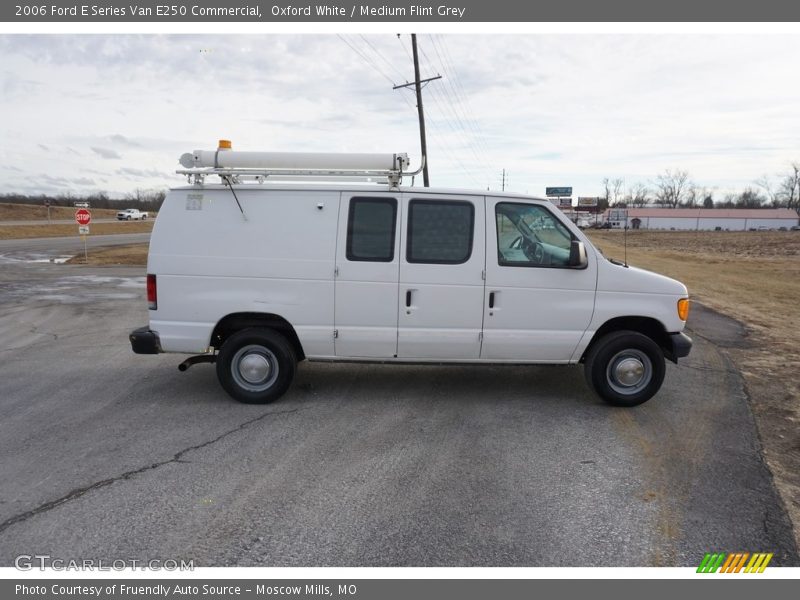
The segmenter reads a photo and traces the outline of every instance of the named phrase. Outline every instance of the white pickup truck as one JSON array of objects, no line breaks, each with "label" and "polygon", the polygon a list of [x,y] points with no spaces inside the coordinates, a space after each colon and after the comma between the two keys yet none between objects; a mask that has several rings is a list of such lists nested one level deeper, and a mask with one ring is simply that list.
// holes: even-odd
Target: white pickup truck
[{"label": "white pickup truck", "polygon": [[148,217],[148,212],[144,211],[140,211],[137,209],[125,209],[125,210],[118,212],[116,216],[118,220],[146,220]]}]

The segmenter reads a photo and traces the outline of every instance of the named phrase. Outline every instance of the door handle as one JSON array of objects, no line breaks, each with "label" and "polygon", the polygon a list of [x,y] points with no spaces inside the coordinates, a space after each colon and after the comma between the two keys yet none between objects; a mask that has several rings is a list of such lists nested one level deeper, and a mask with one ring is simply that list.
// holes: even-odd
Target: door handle
[{"label": "door handle", "polygon": [[495,300],[495,292],[490,292],[489,297],[489,308],[492,309],[494,308]]},{"label": "door handle", "polygon": [[412,290],[407,290],[406,293],[406,307],[410,307],[411,305],[412,294]]}]

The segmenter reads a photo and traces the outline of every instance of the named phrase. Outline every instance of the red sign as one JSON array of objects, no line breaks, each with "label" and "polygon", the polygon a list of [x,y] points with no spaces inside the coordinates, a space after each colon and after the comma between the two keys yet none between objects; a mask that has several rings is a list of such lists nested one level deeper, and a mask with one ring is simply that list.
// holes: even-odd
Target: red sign
[{"label": "red sign", "polygon": [[91,214],[89,210],[85,209],[78,209],[75,214],[75,221],[80,225],[88,225],[91,221]]}]

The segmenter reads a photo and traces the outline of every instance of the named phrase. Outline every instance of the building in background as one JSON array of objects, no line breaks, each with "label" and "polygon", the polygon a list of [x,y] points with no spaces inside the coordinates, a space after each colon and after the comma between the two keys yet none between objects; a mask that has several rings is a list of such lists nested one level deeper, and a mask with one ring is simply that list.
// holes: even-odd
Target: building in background
[{"label": "building in background", "polygon": [[782,208],[766,209],[730,209],[678,208],[674,209],[664,208],[630,208],[626,209],[610,208],[605,212],[604,219],[613,228],[624,228],[626,220],[630,229],[688,230],[724,230],[735,231],[788,229],[798,225],[799,220],[798,213],[791,209]]}]

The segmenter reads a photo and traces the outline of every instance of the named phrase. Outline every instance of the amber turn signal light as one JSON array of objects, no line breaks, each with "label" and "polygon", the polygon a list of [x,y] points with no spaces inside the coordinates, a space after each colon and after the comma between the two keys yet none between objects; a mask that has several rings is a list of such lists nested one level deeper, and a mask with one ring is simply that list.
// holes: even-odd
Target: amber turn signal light
[{"label": "amber turn signal light", "polygon": [[689,299],[686,298],[678,300],[677,309],[678,315],[681,320],[685,322],[688,318],[690,303]]}]

